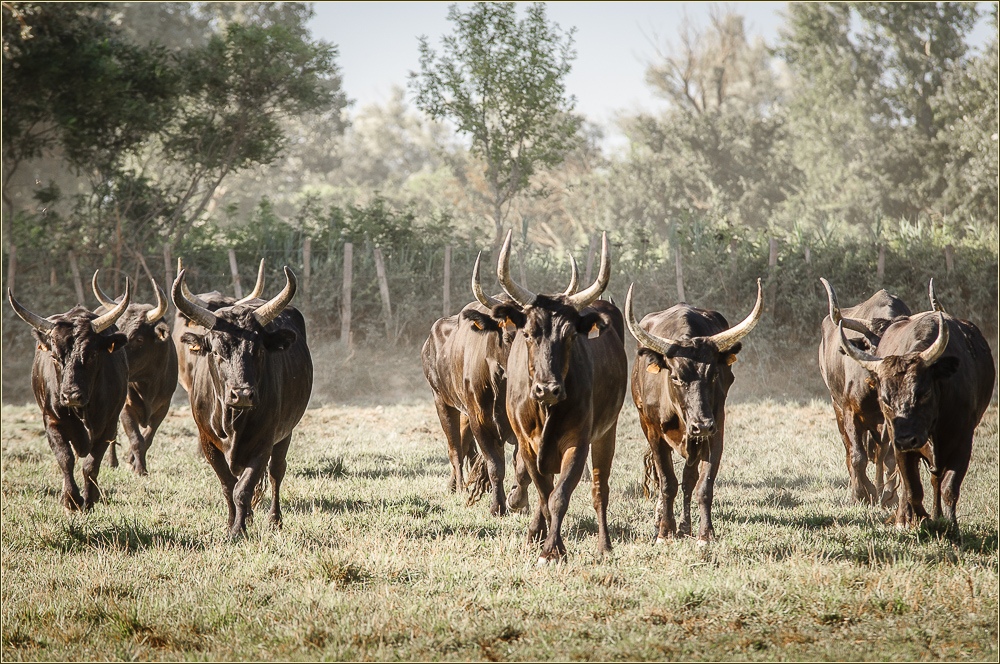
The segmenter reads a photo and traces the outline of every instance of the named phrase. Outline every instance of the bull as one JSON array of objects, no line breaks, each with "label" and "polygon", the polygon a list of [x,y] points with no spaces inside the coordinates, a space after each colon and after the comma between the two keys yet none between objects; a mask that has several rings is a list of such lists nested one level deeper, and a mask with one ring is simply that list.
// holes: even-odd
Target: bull
[{"label": "bull", "polygon": [[[147,454],[157,431],[168,412],[178,379],[178,360],[170,329],[163,319],[167,309],[167,300],[155,281],[150,279],[156,298],[156,305],[142,304],[130,304],[117,322],[118,329],[127,337],[125,352],[128,361],[129,377],[126,401],[120,416],[121,424],[130,442],[129,459],[135,473],[141,476],[147,475]],[[99,270],[94,273],[92,287],[95,295],[101,304],[98,313],[112,310],[118,303],[106,295],[99,286]],[[115,441],[111,444],[108,464],[113,468],[118,466]]]},{"label": "bull", "polygon": [[205,332],[186,331],[180,338],[187,351],[196,358],[191,369],[189,398],[203,454],[218,476],[228,508],[229,537],[236,540],[243,535],[252,516],[253,494],[267,471],[271,487],[270,523],[275,527],[281,527],[280,488],[286,468],[286,456],[294,428],[302,417],[311,395],[313,368],[302,314],[290,304],[296,290],[296,280],[290,269],[285,267],[286,284],[279,294],[266,302],[257,300],[218,308],[214,312],[187,298],[184,293],[184,270],[179,273],[172,287],[171,295],[176,309]]},{"label": "bull", "polygon": [[928,464],[933,495],[932,519],[938,520],[943,516],[952,532],[957,532],[957,508],[961,484],[969,467],[975,429],[989,405],[996,377],[995,360],[982,332],[974,324],[938,311],[896,318],[885,331],[874,354],[858,348],[847,339],[842,321],[838,327],[840,347],[871,378],[899,472],[902,489],[895,516],[896,525],[901,528],[916,525],[928,516],[923,504],[923,489],[920,478],[920,460]]},{"label": "bull", "polygon": [[[819,366],[824,382],[828,388],[845,449],[851,495],[858,502],[891,507],[896,499],[894,459],[882,430],[883,419],[873,384],[867,372],[846,357],[840,346],[838,326],[842,321],[851,345],[869,351],[878,347],[882,334],[892,319],[912,313],[907,305],[897,297],[882,289],[859,305],[841,310],[833,286],[825,279],[820,279],[828,293],[829,313],[821,323],[822,334],[819,350]],[[867,468],[870,461],[875,465],[875,484],[868,478]],[[932,304],[936,302],[930,285]]]},{"label": "bull", "polygon": [[607,524],[610,474],[614,455],[617,424],[626,389],[627,360],[623,345],[624,324],[620,310],[610,302],[598,301],[611,278],[607,236],[603,236],[600,268],[596,282],[576,294],[537,295],[512,280],[509,269],[510,236],[509,232],[499,255],[497,270],[499,283],[512,302],[493,306],[491,316],[504,327],[517,332],[508,355],[506,404],[508,417],[518,442],[518,456],[539,494],[539,503],[528,529],[528,542],[542,540],[539,564],[560,560],[567,552],[560,532],[572,492],[581,479],[589,453],[592,467],[592,499],[598,522],[598,551],[603,554],[612,550]]},{"label": "bull", "polygon": [[[680,303],[664,311],[648,314],[639,322],[635,320],[631,285],[626,298],[626,324],[639,345],[631,376],[631,394],[639,415],[640,425],[648,443],[645,484],[655,480],[657,490],[657,544],[678,536],[691,535],[691,500],[697,495],[700,520],[697,538],[700,545],[715,538],[711,509],[724,445],[726,398],[734,380],[732,368],[742,347],[742,341],[761,318],[763,303],[761,285],[758,278],[756,302],[748,317],[732,328],[721,313]],[[681,524],[675,522],[673,507],[678,488],[672,457],[673,452],[685,460],[682,478],[683,496]]]},{"label": "bull", "polygon": [[[68,510],[89,510],[101,495],[97,479],[106,448],[116,439],[118,418],[125,402],[128,386],[128,363],[125,351],[127,339],[114,325],[130,305],[131,290],[127,278],[121,303],[99,316],[78,305],[66,313],[45,318],[23,307],[8,288],[8,299],[15,313],[33,328],[33,335],[37,343],[31,374],[33,395],[41,411],[47,438],[63,474],[62,505]],[[83,485],[82,492],[74,477],[75,460],[81,459]]]},{"label": "bull", "polygon": [[[473,499],[487,481],[491,487],[491,514],[504,516],[509,508],[522,509],[528,507],[525,487],[531,482],[522,466],[518,466],[515,449],[515,466],[519,471],[517,484],[508,498],[502,493],[505,471],[504,442],[514,437],[505,408],[506,384],[505,369],[513,334],[503,328],[489,315],[492,308],[510,301],[504,296],[500,298],[485,294],[479,282],[481,254],[473,268],[472,289],[477,301],[466,305],[458,315],[436,320],[421,352],[423,370],[434,395],[435,406],[448,443],[449,458],[452,466],[449,488],[455,492],[464,485],[462,462],[474,455],[473,441],[479,445],[483,461],[477,461],[473,482]],[[576,264],[571,257],[572,275],[566,294],[575,292],[577,284]]]}]

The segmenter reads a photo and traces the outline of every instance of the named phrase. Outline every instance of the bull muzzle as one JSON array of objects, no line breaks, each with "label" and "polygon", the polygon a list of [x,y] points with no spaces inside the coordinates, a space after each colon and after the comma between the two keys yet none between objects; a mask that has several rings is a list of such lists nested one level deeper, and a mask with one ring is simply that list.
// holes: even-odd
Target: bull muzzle
[{"label": "bull muzzle", "polygon": [[231,387],[227,390],[226,399],[226,407],[241,409],[250,408],[254,407],[255,397],[255,392],[253,388],[248,386],[238,386],[236,387]]},{"label": "bull muzzle", "polygon": [[531,395],[534,400],[545,405],[550,406],[560,402],[566,398],[565,389],[561,383],[553,381],[544,382],[538,381],[532,386]]},{"label": "bull muzzle", "polygon": [[79,408],[85,406],[88,401],[82,391],[76,388],[62,390],[60,394],[60,402],[63,407],[70,408]]},{"label": "bull muzzle", "polygon": [[713,435],[716,430],[716,423],[714,419],[702,419],[704,420],[693,421],[688,424],[687,431],[687,435],[692,438],[701,438]]}]

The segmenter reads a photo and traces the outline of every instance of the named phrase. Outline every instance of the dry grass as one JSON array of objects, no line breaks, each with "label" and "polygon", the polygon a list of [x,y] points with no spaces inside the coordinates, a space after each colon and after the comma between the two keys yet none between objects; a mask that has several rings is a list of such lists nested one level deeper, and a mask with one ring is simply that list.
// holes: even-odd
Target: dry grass
[{"label": "dry grass", "polygon": [[273,533],[260,517],[243,543],[224,543],[224,506],[216,478],[197,451],[193,424],[185,407],[173,410],[150,454],[150,477],[140,479],[123,470],[104,470],[100,478],[107,500],[86,516],[67,516],[57,504],[60,479],[33,406],[2,408],[2,654],[4,660],[269,660],[665,660],[669,659],[910,660],[997,660],[998,416],[993,406],[977,434],[974,459],[959,506],[962,538],[953,542],[931,528],[902,532],[885,524],[886,512],[848,505],[843,449],[827,402],[742,401],[729,408],[727,446],[716,494],[717,543],[703,550],[690,540],[654,547],[651,503],[643,499],[640,484],[642,441],[631,403],[623,409],[610,510],[614,554],[604,560],[595,556],[596,524],[587,491],[576,491],[565,528],[569,559],[558,567],[536,569],[534,549],[523,542],[528,517],[491,518],[484,502],[467,508],[462,497],[444,493],[449,464],[431,402],[420,393],[405,403],[382,406],[325,406],[309,409],[292,445],[284,491],[285,529]]}]

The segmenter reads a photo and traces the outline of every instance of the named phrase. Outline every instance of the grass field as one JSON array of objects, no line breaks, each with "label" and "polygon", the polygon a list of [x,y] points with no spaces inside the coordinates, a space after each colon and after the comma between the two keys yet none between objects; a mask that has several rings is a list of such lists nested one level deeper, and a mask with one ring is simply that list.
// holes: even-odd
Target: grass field
[{"label": "grass field", "polygon": [[576,490],[566,524],[567,562],[555,567],[536,568],[537,554],[524,541],[528,516],[490,517],[485,501],[470,507],[445,490],[448,468],[445,447],[430,400],[417,395],[409,403],[381,406],[326,406],[309,409],[292,443],[283,495],[285,530],[271,531],[261,513],[244,542],[225,543],[225,511],[217,479],[198,451],[188,408],[172,410],[149,456],[150,477],[104,468],[99,479],[107,499],[86,516],[67,516],[57,502],[61,482],[35,407],[2,407],[2,655],[5,660],[317,660],[730,660],[996,660],[998,655],[998,414],[992,406],[977,433],[973,462],[958,506],[962,540],[953,542],[932,528],[902,532],[885,523],[888,512],[849,505],[843,451],[828,402],[745,401],[729,406],[726,447],[714,507],[717,542],[702,550],[691,539],[653,546],[653,504],[642,497],[640,478],[644,447],[633,406],[627,401],[621,419],[609,510],[614,554],[602,560],[596,556],[596,522],[588,491]]}]

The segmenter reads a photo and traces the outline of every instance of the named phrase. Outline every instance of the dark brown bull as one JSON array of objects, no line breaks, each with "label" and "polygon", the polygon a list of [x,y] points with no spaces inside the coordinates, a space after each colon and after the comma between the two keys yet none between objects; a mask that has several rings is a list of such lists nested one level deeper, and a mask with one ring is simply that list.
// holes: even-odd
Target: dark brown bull
[{"label": "dark brown bull", "polygon": [[[127,338],[125,353],[128,360],[129,374],[127,398],[120,416],[121,424],[130,442],[130,450],[126,458],[138,475],[147,475],[147,453],[158,429],[167,414],[178,379],[178,360],[170,330],[163,318],[167,308],[167,299],[152,278],[151,282],[156,298],[156,305],[142,304],[130,304],[117,322],[117,327]],[[112,310],[119,303],[106,295],[99,286],[99,271],[95,271],[92,281],[93,292],[102,306],[96,312],[101,313]],[[116,441],[111,445],[108,463],[112,467],[117,467]]]},{"label": "dark brown bull", "polygon": [[266,470],[270,479],[272,499],[269,515],[272,526],[281,526],[280,487],[286,468],[286,456],[293,430],[303,415],[310,397],[313,375],[312,361],[307,344],[304,319],[299,311],[289,305],[296,289],[295,275],[285,266],[286,286],[274,299],[222,307],[213,312],[187,298],[184,293],[184,270],[179,273],[170,292],[176,308],[205,332],[186,332],[180,340],[196,358],[191,371],[190,404],[199,433],[202,451],[220,479],[228,509],[229,536],[234,539],[243,535],[252,513],[253,495]]},{"label": "dark brown bull", "polygon": [[858,348],[844,335],[842,322],[839,331],[841,347],[873,380],[902,483],[902,495],[896,510],[896,526],[912,526],[928,516],[923,504],[924,491],[920,483],[920,459],[929,465],[934,498],[932,518],[937,519],[943,515],[953,530],[958,528],[958,496],[972,453],[973,435],[990,402],[996,377],[993,355],[978,327],[968,321],[959,320],[941,312],[924,312],[916,315],[897,317],[885,332],[875,354]]},{"label": "dark brown bull", "polygon": [[[175,314],[171,335],[177,355],[179,381],[185,392],[190,392],[190,380],[191,370],[197,358],[188,354],[186,347],[181,341],[181,337],[186,333],[204,334],[205,330],[191,321],[182,313],[178,310]],[[254,288],[250,294],[239,300],[216,291],[195,295],[183,284],[185,297],[190,301],[213,312],[219,308],[248,303],[259,298],[263,291],[264,285],[264,260],[261,259]],[[182,260],[178,257],[177,266],[178,274],[183,270]]]},{"label": "dark brown bull", "polygon": [[[514,333],[504,330],[490,315],[491,308],[509,301],[506,296],[492,297],[482,291],[479,276],[481,255],[475,262],[471,287],[478,301],[466,305],[458,315],[442,318],[435,322],[421,353],[424,374],[433,392],[436,409],[446,436],[452,469],[448,487],[454,492],[464,486],[463,460],[474,457],[474,440],[479,446],[483,462],[477,462],[478,475],[485,464],[485,478],[474,478],[472,484],[489,484],[491,488],[491,514],[504,515],[509,507],[520,510],[528,505],[524,489],[530,481],[525,470],[519,470],[517,484],[508,498],[503,495],[503,482],[505,473],[504,442],[514,438],[506,413],[506,363]],[[575,292],[577,281],[576,264],[571,258],[572,274],[567,293]],[[473,498],[482,488],[475,487]],[[517,459],[515,442],[515,466]]]},{"label": "dark brown bull", "polygon": [[975,325],[941,312],[924,312],[916,315],[897,318],[885,331],[875,354],[860,350],[845,337],[842,322],[839,331],[841,348],[872,378],[901,479],[902,493],[896,512],[896,524],[900,527],[913,526],[928,515],[923,506],[923,493],[919,469],[921,458],[929,465],[933,492],[933,519],[945,517],[951,530],[957,531],[957,506],[961,484],[969,467],[975,430],[990,402],[996,377],[995,362],[985,338]]},{"label": "dark brown bull", "polygon": [[[103,457],[109,444],[116,439],[118,418],[126,399],[128,375],[128,364],[124,350],[127,340],[114,325],[129,306],[131,294],[130,285],[127,279],[124,296],[118,306],[103,314],[97,315],[79,306],[65,313],[44,318],[24,308],[7,289],[10,304],[19,317],[32,327],[37,346],[32,367],[32,388],[36,402],[41,410],[48,440],[63,473],[62,505],[69,510],[89,510],[101,496],[97,480]],[[83,478],[82,494],[74,478],[75,458],[80,458]]]},{"label": "dark brown bull", "polygon": [[[711,509],[724,443],[726,397],[735,379],[731,367],[742,347],[741,341],[756,325],[762,313],[762,293],[759,278],[756,303],[750,314],[732,329],[721,313],[680,303],[664,311],[648,314],[638,323],[634,317],[631,285],[626,298],[626,321],[639,346],[631,377],[631,393],[639,414],[640,424],[648,442],[646,483],[654,479],[657,486],[657,543],[679,535],[691,535],[691,499],[696,494],[700,516],[698,543],[706,543],[714,537]],[[673,508],[679,485],[673,467],[672,452],[686,460],[682,476],[683,508],[681,523],[676,525]]]},{"label": "dark brown bull", "polygon": [[[879,345],[882,334],[892,319],[910,313],[908,306],[897,297],[882,289],[860,305],[840,310],[834,289],[826,279],[820,279],[828,293],[829,313],[821,323],[822,336],[819,348],[819,366],[824,381],[829,390],[839,429],[844,443],[852,498],[858,502],[891,507],[896,500],[895,464],[886,438],[881,430],[883,419],[873,384],[867,372],[846,356],[840,347],[838,324],[842,321],[852,345],[871,352]],[[875,464],[875,484],[867,477],[868,462]]]},{"label": "dark brown bull", "polygon": [[592,498],[598,521],[598,550],[602,553],[612,550],[607,525],[610,473],[614,454],[617,423],[626,390],[627,362],[623,342],[624,325],[620,310],[610,302],[597,301],[609,283],[610,268],[607,238],[603,238],[600,271],[594,284],[574,295],[538,295],[515,283],[509,275],[510,233],[499,255],[497,270],[499,282],[513,303],[494,306],[490,314],[505,327],[518,329],[507,362],[507,413],[518,442],[518,454],[539,494],[539,504],[528,529],[528,541],[544,539],[539,564],[559,559],[567,552],[560,532],[571,495],[584,471],[588,453],[592,464]]}]

